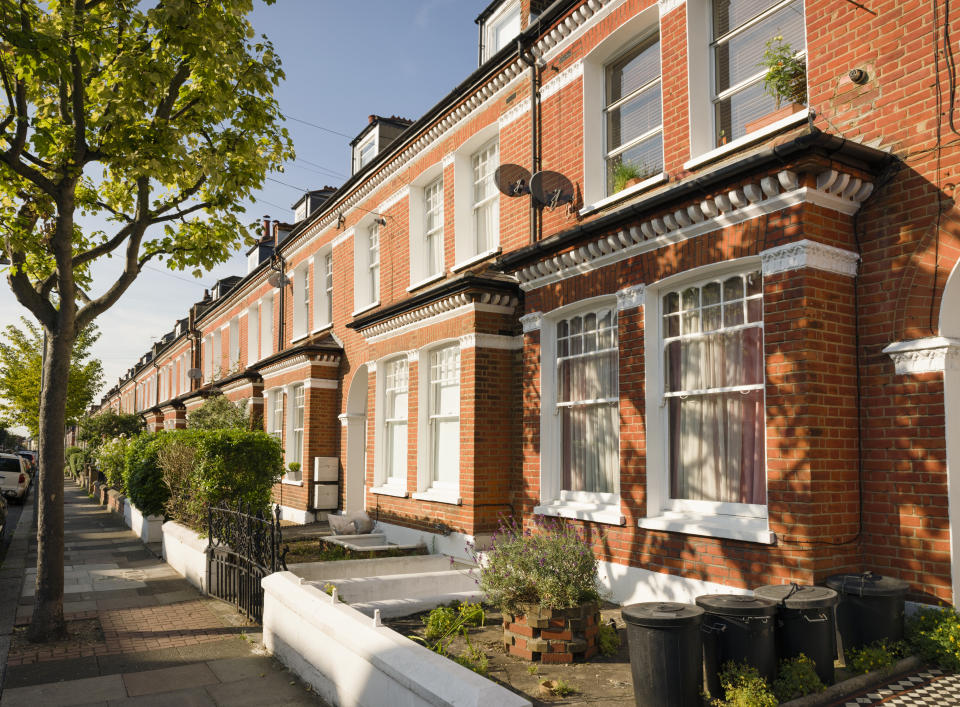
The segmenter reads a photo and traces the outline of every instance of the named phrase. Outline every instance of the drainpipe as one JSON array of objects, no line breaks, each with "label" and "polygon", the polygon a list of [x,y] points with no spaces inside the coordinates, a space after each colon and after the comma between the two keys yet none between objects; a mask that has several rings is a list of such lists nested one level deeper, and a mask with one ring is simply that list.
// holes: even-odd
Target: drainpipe
[{"label": "drainpipe", "polygon": [[[541,68],[539,59],[530,51],[523,49],[522,40],[518,40],[518,53],[523,62],[530,67],[531,121],[531,175],[541,171],[541,140],[540,119],[541,99],[540,95],[541,77]],[[541,207],[531,195],[529,220],[530,238],[531,244],[542,239],[542,214]]]}]

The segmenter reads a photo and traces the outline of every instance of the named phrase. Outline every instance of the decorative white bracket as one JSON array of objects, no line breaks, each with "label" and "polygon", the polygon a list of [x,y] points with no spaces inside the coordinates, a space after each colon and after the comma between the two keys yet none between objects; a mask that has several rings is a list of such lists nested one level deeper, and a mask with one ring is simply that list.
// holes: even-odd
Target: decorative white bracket
[{"label": "decorative white bracket", "polygon": [[883,352],[888,354],[894,362],[896,375],[909,375],[949,370],[960,371],[960,339],[955,339],[938,336],[892,343],[884,348]]}]

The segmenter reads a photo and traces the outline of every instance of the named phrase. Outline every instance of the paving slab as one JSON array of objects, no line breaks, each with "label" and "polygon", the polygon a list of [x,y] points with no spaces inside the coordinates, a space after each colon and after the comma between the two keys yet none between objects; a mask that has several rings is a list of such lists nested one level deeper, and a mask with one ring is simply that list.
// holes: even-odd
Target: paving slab
[{"label": "paving slab", "polygon": [[230,682],[207,686],[207,691],[213,698],[216,704],[226,707],[259,707],[311,698],[291,674],[284,672],[269,672],[262,677],[258,676]]},{"label": "paving slab", "polygon": [[218,678],[206,663],[194,663],[170,668],[123,674],[123,681],[126,687],[127,695],[131,697],[169,692],[182,688],[199,687],[219,683]]},{"label": "paving slab", "polygon": [[203,687],[194,688],[151,695],[146,695],[119,700],[110,701],[107,707],[169,707],[173,705],[180,707],[213,707],[217,705]]},{"label": "paving slab", "polygon": [[272,658],[266,656],[258,658],[241,657],[207,661],[207,665],[221,682],[232,682],[265,675],[274,669],[275,663]]},{"label": "paving slab", "polygon": [[[97,657],[89,656],[65,660],[59,660],[47,661],[17,666],[10,669],[5,682],[5,689],[25,687],[33,685],[71,680],[77,680],[95,675],[104,675],[98,669]],[[5,699],[1,704],[6,707]]]},{"label": "paving slab", "polygon": [[126,698],[127,694],[121,675],[111,675],[64,681],[4,690],[1,705],[5,707],[34,707],[52,705],[65,707]]}]

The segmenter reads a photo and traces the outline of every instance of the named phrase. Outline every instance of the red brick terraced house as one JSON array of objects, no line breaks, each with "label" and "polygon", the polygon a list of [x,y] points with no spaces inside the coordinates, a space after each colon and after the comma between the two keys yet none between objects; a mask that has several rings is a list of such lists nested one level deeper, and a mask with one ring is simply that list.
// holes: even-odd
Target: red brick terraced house
[{"label": "red brick terraced house", "polygon": [[[914,600],[953,602],[960,585],[960,479],[960,407],[960,223],[954,201],[960,137],[952,36],[960,36],[959,16],[941,0],[925,3],[800,0],[497,0],[480,14],[480,66],[417,121],[374,116],[351,145],[353,174],[343,185],[303,195],[292,225],[267,222],[244,277],[223,281],[103,399],[103,406],[142,412],[151,428],[175,428],[213,389],[249,403],[301,471],[287,474],[274,492],[284,516],[304,522],[328,512],[366,509],[395,541],[423,540],[436,551],[463,556],[465,541],[486,539],[504,514],[531,525],[540,517],[561,517],[582,527],[599,557],[604,581],[618,600],[677,599],[789,581],[814,584],[834,572],[872,570],[909,580]],[[763,49],[777,36],[806,64],[806,92],[781,102],[764,92]]]}]

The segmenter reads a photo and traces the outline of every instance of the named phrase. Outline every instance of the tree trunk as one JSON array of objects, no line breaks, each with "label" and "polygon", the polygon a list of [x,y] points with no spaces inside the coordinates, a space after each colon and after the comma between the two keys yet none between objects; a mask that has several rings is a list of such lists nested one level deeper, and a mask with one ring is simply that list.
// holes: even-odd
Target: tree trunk
[{"label": "tree trunk", "polygon": [[34,609],[28,633],[29,640],[37,642],[56,640],[66,634],[63,609],[64,579],[64,436],[67,389],[72,342],[63,332],[62,320],[59,331],[47,332],[39,417],[39,476],[35,491],[38,495],[37,543],[37,572]]}]

